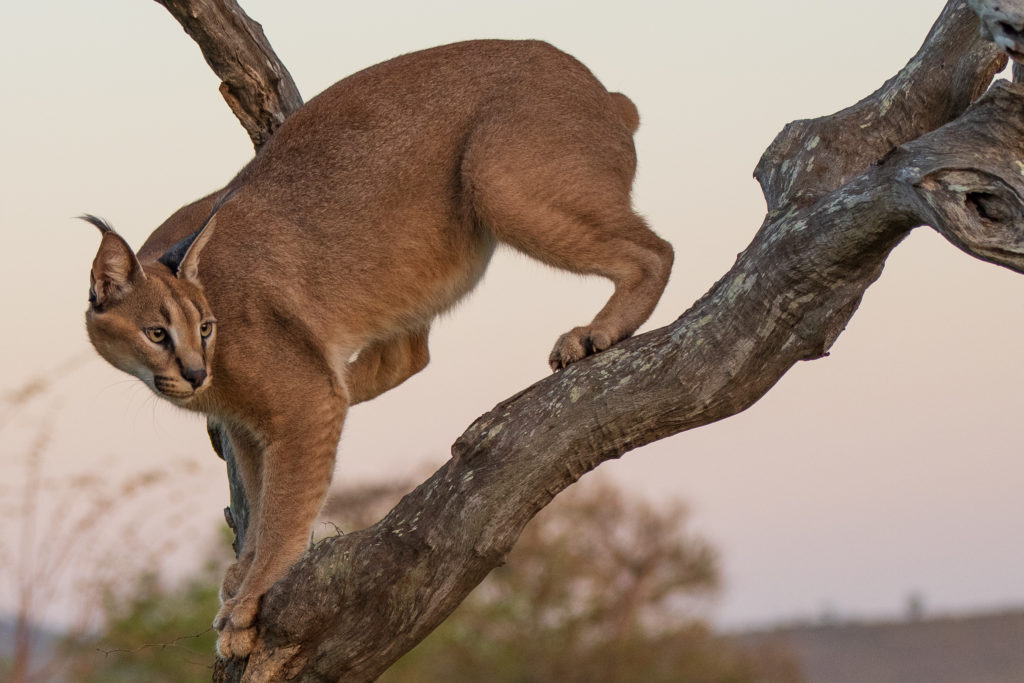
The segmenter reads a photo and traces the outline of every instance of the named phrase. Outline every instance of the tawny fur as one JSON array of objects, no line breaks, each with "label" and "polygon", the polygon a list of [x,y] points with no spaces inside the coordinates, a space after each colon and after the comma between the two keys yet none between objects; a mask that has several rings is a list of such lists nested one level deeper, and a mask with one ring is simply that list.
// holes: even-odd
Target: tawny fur
[{"label": "tawny fur", "polygon": [[[101,355],[179,406],[207,414],[228,432],[251,510],[250,530],[238,561],[226,572],[217,624],[221,654],[243,656],[253,647],[258,600],[302,555],[331,478],[337,445],[347,408],[397,385],[428,364],[427,336],[432,319],[470,291],[482,275],[498,241],[551,265],[613,280],[615,292],[591,323],[560,336],[548,362],[556,370],[627,337],[650,315],[668,279],[673,252],[630,207],[636,160],[632,136],[640,121],[635,106],[624,94],[610,93],[575,59],[542,42],[470,41],[401,56],[343,79],[292,115],[253,160],[225,188],[179,210],[153,233],[135,257],[121,238],[107,230],[92,269],[94,300],[87,317],[90,338]],[[203,225],[217,204],[217,211],[174,271],[157,260]]]}]

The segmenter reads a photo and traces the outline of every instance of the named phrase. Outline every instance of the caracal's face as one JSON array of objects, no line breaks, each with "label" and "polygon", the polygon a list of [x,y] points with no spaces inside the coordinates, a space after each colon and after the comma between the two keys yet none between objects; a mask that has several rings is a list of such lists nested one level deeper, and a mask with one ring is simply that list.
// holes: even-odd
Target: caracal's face
[{"label": "caracal's face", "polygon": [[143,268],[145,278],[136,278],[129,288],[118,296],[99,305],[93,303],[86,315],[87,329],[90,340],[100,355],[117,368],[137,377],[158,395],[182,406],[186,405],[207,388],[212,380],[212,361],[216,337],[216,321],[200,287],[189,281],[175,276],[157,266]]}]

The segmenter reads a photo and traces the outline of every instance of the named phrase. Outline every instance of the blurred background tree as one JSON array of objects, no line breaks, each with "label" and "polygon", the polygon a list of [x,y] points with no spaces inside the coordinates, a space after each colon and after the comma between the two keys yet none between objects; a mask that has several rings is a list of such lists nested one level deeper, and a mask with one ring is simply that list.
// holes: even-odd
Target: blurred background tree
[{"label": "blurred background tree", "polygon": [[[528,525],[504,565],[494,571],[437,630],[378,679],[383,683],[418,683],[489,680],[496,683],[559,682],[722,682],[761,681],[795,682],[801,680],[795,660],[782,650],[766,650],[751,654],[735,647],[727,638],[716,635],[695,612],[713,596],[719,582],[716,555],[709,542],[688,530],[687,510],[681,504],[659,507],[628,497],[604,480],[590,478],[563,493]],[[327,508],[328,515],[354,527],[366,526],[390,508],[396,495],[380,488],[370,496],[335,496]]]},{"label": "blurred background tree", "polygon": [[[148,674],[160,671],[158,664],[141,676],[116,677],[105,672],[92,679],[92,658],[100,641],[115,643],[105,649],[138,647],[140,643],[161,642],[164,634],[196,633],[210,627],[207,622],[196,628],[189,626],[188,615],[202,623],[217,609],[216,589],[207,597],[206,584],[214,585],[214,571],[170,594],[161,586],[152,571],[183,542],[191,549],[197,544],[188,527],[190,504],[180,491],[194,486],[199,469],[193,461],[179,459],[133,471],[103,470],[76,472],[53,466],[53,436],[63,417],[61,382],[82,364],[82,357],[70,359],[13,390],[0,394],[0,440],[4,455],[0,483],[0,591],[11,610],[0,617],[0,661],[0,680],[22,683],[49,681],[184,680],[176,674],[159,678]],[[202,658],[212,659],[212,629],[208,645],[201,645]],[[212,672],[208,669],[201,680],[209,680]],[[220,552],[224,564],[228,559],[226,550]],[[201,612],[199,600],[208,602]],[[218,545],[226,549],[230,541]]]},{"label": "blurred background tree", "polygon": [[[783,650],[750,653],[737,647],[726,637],[716,635],[698,615],[719,586],[716,554],[708,542],[689,530],[686,509],[679,504],[661,507],[628,497],[605,481],[593,478],[563,493],[530,523],[504,566],[494,571],[432,635],[379,678],[384,683],[456,683],[462,681],[592,683],[614,682],[795,683],[801,681],[795,661]],[[91,682],[149,681],[160,682],[210,681],[215,636],[207,621],[217,608],[218,571],[213,567],[226,563],[223,557],[178,591],[167,590],[151,575],[143,575],[126,597],[107,597],[105,629],[91,638],[79,637],[64,646],[72,681]],[[368,526],[389,510],[409,486],[390,484],[336,491],[327,504],[319,530],[325,534]]]},{"label": "blurred background tree", "polygon": [[140,576],[133,587],[120,595],[108,594],[105,606],[105,628],[94,636],[80,635],[67,639],[60,648],[67,680],[83,683],[172,683],[207,682],[212,678],[216,634],[210,624],[210,615],[218,609],[219,568],[212,563],[200,575],[171,591],[162,585],[155,575],[148,573]]}]

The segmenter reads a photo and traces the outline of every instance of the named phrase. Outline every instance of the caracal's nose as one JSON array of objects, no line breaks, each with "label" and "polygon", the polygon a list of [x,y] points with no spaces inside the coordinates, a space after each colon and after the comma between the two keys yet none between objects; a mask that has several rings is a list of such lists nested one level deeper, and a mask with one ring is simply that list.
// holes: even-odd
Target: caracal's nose
[{"label": "caracal's nose", "polygon": [[182,370],[182,377],[195,389],[202,385],[207,377],[207,373],[205,368],[200,367],[198,368],[187,368]]}]

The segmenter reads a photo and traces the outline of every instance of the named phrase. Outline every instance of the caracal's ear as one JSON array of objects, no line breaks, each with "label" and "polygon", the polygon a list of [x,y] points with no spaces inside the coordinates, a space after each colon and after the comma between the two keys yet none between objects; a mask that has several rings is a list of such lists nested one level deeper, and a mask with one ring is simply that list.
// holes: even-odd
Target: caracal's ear
[{"label": "caracal's ear", "polygon": [[79,217],[95,226],[103,233],[101,243],[93,263],[90,275],[90,303],[96,309],[120,300],[135,286],[146,279],[142,266],[126,241],[119,235],[102,219],[87,214]]},{"label": "caracal's ear", "polygon": [[215,228],[216,219],[212,216],[195,237],[182,258],[176,270],[176,276],[199,286],[198,268],[200,253],[209,240]]}]

